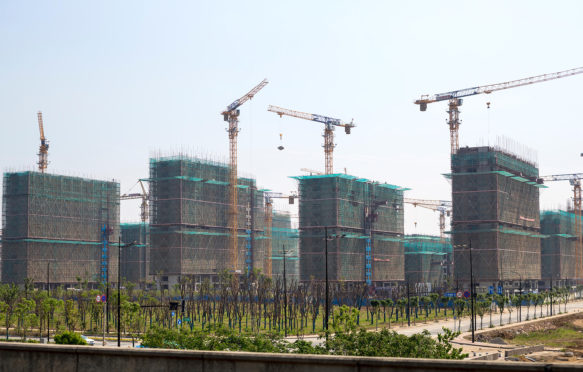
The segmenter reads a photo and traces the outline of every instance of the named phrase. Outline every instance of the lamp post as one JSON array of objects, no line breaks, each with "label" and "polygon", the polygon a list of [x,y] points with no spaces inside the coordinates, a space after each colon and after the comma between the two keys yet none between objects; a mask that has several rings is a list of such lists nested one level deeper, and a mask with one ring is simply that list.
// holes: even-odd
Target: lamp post
[{"label": "lamp post", "polygon": [[325,230],[325,323],[326,339],[327,342],[328,338],[328,326],[329,306],[329,289],[328,266],[328,229],[326,225]]},{"label": "lamp post", "polygon": [[469,257],[470,279],[470,301],[471,317],[470,321],[471,323],[472,343],[476,342],[475,341],[475,336],[476,320],[474,304],[475,300],[474,279],[473,270],[472,247],[472,243],[470,238],[469,245],[463,244],[453,246],[459,248],[464,248],[469,247]]},{"label": "lamp post", "polygon": [[284,295],[284,319],[285,323],[284,328],[284,337],[287,337],[287,294],[286,273],[286,252],[284,248],[284,245],[282,243],[283,264],[283,273]]},{"label": "lamp post", "polygon": [[117,285],[118,289],[117,298],[117,346],[120,347],[121,341],[121,266],[121,252],[122,248],[130,247],[136,244],[135,241],[121,246],[121,236],[118,236],[118,281]]},{"label": "lamp post", "polygon": [[475,300],[474,285],[473,266],[472,251],[472,247],[471,238],[469,241],[470,269],[470,293],[471,315],[471,319],[472,327],[471,325],[472,335],[472,343],[476,342],[475,341],[475,330],[476,326],[475,321],[475,313],[474,304]]},{"label": "lamp post", "polygon": [[407,321],[409,327],[410,325],[410,296],[409,281],[406,282],[407,298]]}]

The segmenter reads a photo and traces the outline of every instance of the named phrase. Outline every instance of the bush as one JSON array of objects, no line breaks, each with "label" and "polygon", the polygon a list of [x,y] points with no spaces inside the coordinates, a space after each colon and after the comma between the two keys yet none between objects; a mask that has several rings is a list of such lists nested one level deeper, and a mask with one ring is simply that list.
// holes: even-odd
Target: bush
[{"label": "bush", "polygon": [[66,331],[62,333],[54,336],[54,340],[56,344],[77,345],[87,345],[87,344],[83,338],[78,334],[74,332],[70,332]]}]

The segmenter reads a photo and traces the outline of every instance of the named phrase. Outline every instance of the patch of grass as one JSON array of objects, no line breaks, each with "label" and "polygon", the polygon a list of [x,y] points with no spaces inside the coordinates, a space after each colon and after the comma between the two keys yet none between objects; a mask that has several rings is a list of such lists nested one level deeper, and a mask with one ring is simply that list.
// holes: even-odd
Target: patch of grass
[{"label": "patch of grass", "polygon": [[531,333],[518,335],[507,341],[513,344],[531,345],[542,344],[546,346],[567,348],[572,347],[576,347],[579,342],[579,344],[583,343],[583,333],[570,328],[559,328],[552,330],[531,332]]}]

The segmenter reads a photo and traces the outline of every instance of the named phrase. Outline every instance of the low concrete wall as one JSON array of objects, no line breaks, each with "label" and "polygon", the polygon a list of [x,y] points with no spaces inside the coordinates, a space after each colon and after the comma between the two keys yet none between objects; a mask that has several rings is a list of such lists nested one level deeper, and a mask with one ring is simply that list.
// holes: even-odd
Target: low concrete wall
[{"label": "low concrete wall", "polygon": [[505,355],[506,357],[516,355],[522,355],[537,352],[544,351],[545,346],[543,345],[535,345],[533,346],[517,347],[517,348],[509,350],[505,350]]},{"label": "low concrete wall", "polygon": [[221,372],[225,371],[240,372],[262,371],[267,372],[297,372],[301,371],[324,372],[425,371],[539,371],[572,372],[582,370],[578,365],[547,365],[539,363],[522,363],[479,361],[458,361],[415,359],[380,358],[276,354],[256,353],[183,351],[152,349],[125,349],[79,346],[45,345],[0,343],[0,372],[34,371],[63,372],[110,372],[182,371]]}]

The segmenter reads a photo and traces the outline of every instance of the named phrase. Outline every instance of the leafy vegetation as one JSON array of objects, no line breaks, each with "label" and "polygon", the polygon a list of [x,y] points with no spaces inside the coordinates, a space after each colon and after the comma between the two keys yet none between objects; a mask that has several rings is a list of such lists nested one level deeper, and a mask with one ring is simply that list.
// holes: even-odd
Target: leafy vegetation
[{"label": "leafy vegetation", "polygon": [[357,320],[358,310],[343,305],[337,311],[335,315],[334,329],[335,333],[328,335],[328,339],[321,345],[314,345],[302,339],[291,343],[285,340],[278,334],[258,334],[252,333],[238,334],[233,329],[221,328],[210,331],[199,331],[153,328],[144,335],[142,343],[146,347],[159,348],[205,350],[220,350],[260,352],[365,356],[453,359],[463,359],[467,355],[451,345],[451,340],[458,335],[445,328],[443,333],[438,336],[437,340],[432,338],[427,331],[410,336],[402,335],[384,328],[378,332],[369,332],[362,327],[357,326]]},{"label": "leafy vegetation", "polygon": [[65,331],[63,333],[55,335],[54,338],[55,343],[59,344],[76,345],[87,345],[87,344],[83,338],[78,334],[74,332]]}]

